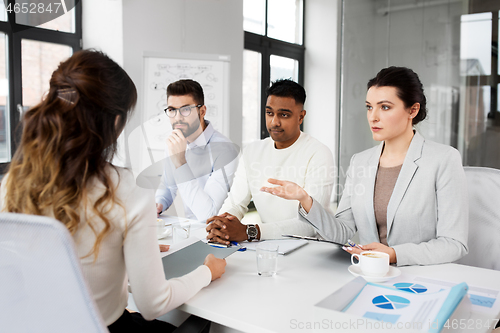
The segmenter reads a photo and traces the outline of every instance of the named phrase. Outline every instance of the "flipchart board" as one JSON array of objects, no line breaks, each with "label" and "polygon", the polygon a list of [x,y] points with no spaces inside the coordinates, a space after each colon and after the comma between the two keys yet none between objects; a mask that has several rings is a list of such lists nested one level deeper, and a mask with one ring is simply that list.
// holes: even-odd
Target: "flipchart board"
[{"label": "flipchart board", "polygon": [[169,84],[181,79],[192,79],[200,83],[203,88],[207,110],[206,118],[211,122],[215,129],[227,136],[229,131],[229,71],[230,57],[223,55],[177,53],[168,53],[170,54],[148,52],[144,54],[143,74],[144,104],[145,121],[144,126],[144,133],[147,133],[149,148],[154,151],[160,150],[163,154],[165,150],[165,140],[172,130],[169,120],[164,111],[167,105],[166,89]]}]

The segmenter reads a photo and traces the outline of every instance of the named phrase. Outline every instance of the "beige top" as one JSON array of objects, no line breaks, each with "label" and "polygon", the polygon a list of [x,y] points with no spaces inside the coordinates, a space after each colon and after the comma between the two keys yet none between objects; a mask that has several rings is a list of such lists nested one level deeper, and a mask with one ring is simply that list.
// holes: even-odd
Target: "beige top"
[{"label": "beige top", "polygon": [[[129,295],[127,287],[130,283],[136,305],[143,316],[148,320],[152,320],[181,305],[210,283],[211,279],[210,269],[204,264],[182,277],[166,280],[160,256],[156,234],[156,216],[154,191],[137,187],[133,173],[119,167],[116,172],[108,166],[108,170],[114,184],[118,184],[116,191],[116,197],[124,206],[115,205],[106,213],[112,224],[111,230],[101,242],[98,257],[94,263],[94,256],[83,257],[92,249],[95,242],[95,236],[83,217],[81,221],[82,227],[78,229],[74,236],[77,253],[81,259],[82,271],[106,325],[110,325],[121,316],[127,304]],[[106,188],[96,181],[89,185],[89,202],[93,202]],[[1,200],[5,195],[5,187],[1,186]],[[102,224],[96,219],[96,228],[103,228]]]},{"label": "beige top", "polygon": [[385,245],[388,245],[387,240],[387,207],[399,174],[401,169],[402,165],[392,167],[383,167],[379,166],[378,169],[375,183],[374,198],[374,205],[375,217],[377,225],[380,242]]}]

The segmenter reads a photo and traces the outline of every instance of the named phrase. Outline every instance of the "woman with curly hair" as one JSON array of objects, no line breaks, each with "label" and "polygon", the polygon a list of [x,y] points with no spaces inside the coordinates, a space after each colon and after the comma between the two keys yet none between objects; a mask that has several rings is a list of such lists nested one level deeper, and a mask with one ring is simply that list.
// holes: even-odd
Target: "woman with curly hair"
[{"label": "woman with curly hair", "polygon": [[[110,331],[170,331],[174,326],[160,321],[149,321],[177,307],[224,273],[225,261],[211,256],[206,257],[205,263],[190,273],[177,279],[165,280],[156,237],[156,220],[154,192],[138,187],[131,171],[110,164],[116,150],[118,137],[124,128],[137,100],[136,86],[123,69],[106,55],[97,51],[83,50],[61,63],[51,76],[49,92],[38,105],[28,110],[24,116],[21,142],[12,160],[8,173],[2,181],[2,211],[49,216],[65,224],[73,236],[84,274],[102,316]],[[136,304],[142,315],[129,313],[125,308],[128,300],[128,282],[131,286]]]}]

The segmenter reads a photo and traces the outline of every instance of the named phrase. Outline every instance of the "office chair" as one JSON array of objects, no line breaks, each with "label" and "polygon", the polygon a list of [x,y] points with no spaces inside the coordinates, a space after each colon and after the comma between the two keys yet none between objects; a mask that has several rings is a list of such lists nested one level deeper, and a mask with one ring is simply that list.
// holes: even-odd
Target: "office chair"
[{"label": "office chair", "polygon": [[48,332],[46,333],[63,332],[87,333],[94,332],[108,332],[83,277],[79,259],[76,254],[72,238],[66,227],[58,221],[47,217],[9,213],[0,213],[0,330],[11,333]]},{"label": "office chair", "polygon": [[[72,237],[67,229],[61,222],[47,217],[12,213],[0,213],[0,331],[12,333],[56,333],[60,332],[83,333],[92,333],[109,332],[100,314],[83,277],[79,259],[76,253]],[[192,315],[176,329],[174,333],[193,332],[209,333],[210,321]]]},{"label": "office chair", "polygon": [[462,264],[490,269],[500,270],[500,259],[497,254],[500,253],[500,170],[482,167],[464,167],[465,174],[467,179],[467,185],[469,201],[469,232],[468,241],[469,253],[456,262]]}]

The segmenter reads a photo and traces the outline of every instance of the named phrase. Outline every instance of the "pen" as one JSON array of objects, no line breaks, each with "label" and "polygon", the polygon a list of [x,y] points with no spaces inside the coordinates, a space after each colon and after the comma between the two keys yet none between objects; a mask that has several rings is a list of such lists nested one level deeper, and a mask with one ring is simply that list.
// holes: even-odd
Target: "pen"
[{"label": "pen", "polygon": [[241,247],[237,250],[242,252],[245,251],[246,251],[246,247],[243,247],[239,244],[237,242],[231,241],[230,244],[236,246]]},{"label": "pen", "polygon": [[360,246],[353,242],[353,241],[349,239],[348,238],[347,243],[350,247],[355,247],[361,250],[363,250]]},{"label": "pen", "polygon": [[246,247],[242,247],[236,242],[233,241],[228,245],[217,243],[206,243],[209,245],[213,247],[220,248],[228,248],[232,246],[234,246],[239,247],[238,251],[242,251],[240,252],[246,251]]}]

